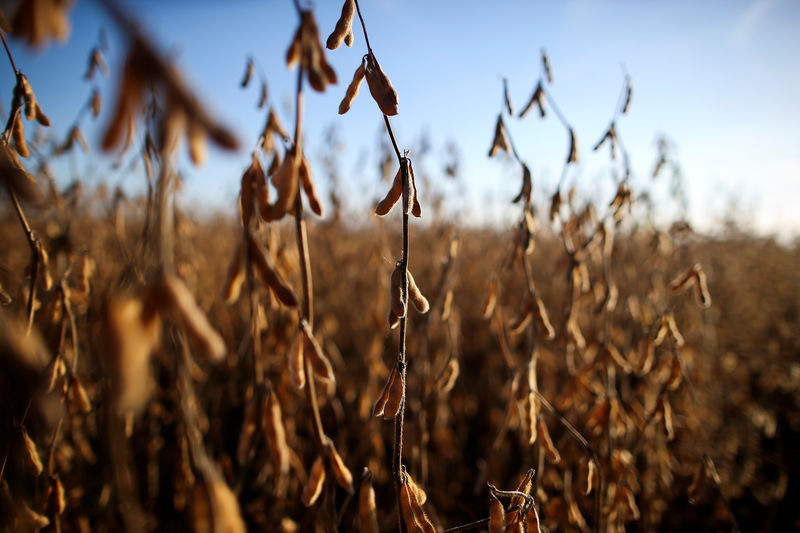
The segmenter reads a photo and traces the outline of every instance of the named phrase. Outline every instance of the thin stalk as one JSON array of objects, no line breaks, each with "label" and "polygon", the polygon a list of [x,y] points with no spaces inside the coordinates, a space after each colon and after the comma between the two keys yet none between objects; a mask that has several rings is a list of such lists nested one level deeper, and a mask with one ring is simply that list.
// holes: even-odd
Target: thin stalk
[{"label": "thin stalk", "polygon": [[40,245],[26,218],[15,192],[12,187],[7,187],[7,191],[11,199],[17,215],[24,230],[31,253],[31,267],[29,287],[29,294],[27,304],[27,334],[30,334],[32,327],[35,310],[34,305],[36,297],[36,282],[38,277],[39,263],[39,258],[38,249]]},{"label": "thin stalk", "polygon": [[[299,255],[303,294],[301,313],[301,317],[307,321],[309,330],[313,332],[313,293],[312,276],[310,268],[310,258],[306,226],[303,216],[303,205],[300,191],[298,191],[295,198],[295,225],[296,243]],[[304,360],[304,372],[306,380],[306,396],[312,412],[314,437],[318,449],[323,450],[325,434],[320,415],[315,386],[315,378],[310,365],[310,361],[307,356]],[[298,70],[296,96],[296,109],[294,139],[294,157],[302,157],[302,125],[304,98],[302,87],[303,68],[301,66]]]}]

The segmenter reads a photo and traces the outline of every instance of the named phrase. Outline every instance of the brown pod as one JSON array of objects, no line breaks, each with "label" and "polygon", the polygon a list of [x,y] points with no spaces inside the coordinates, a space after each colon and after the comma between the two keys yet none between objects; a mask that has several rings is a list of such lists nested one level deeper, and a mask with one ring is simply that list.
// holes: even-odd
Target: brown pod
[{"label": "brown pod", "polygon": [[588,496],[591,492],[598,475],[597,469],[597,465],[593,459],[589,459],[587,467],[588,468],[586,482],[586,486],[583,492],[584,496]]},{"label": "brown pod", "polygon": [[355,12],[355,4],[354,0],[345,0],[342,8],[340,17],[337,22],[334,30],[327,39],[326,45],[328,49],[333,50],[337,49],[344,41],[348,33],[351,33],[352,24]]},{"label": "brown pod", "polygon": [[266,106],[268,99],[268,91],[266,83],[262,82],[260,86],[260,92],[259,99],[257,105],[257,109],[262,109]]},{"label": "brown pod", "polygon": [[239,438],[239,443],[237,449],[237,461],[241,466],[245,463],[252,449],[253,438],[255,434],[260,416],[262,402],[258,394],[251,401],[246,409]]},{"label": "brown pod", "polygon": [[542,48],[541,53],[542,66],[546,76],[549,84],[553,84],[554,80],[550,63],[549,58],[545,50]]},{"label": "brown pod", "polygon": [[24,109],[25,115],[28,120],[33,120],[35,117],[35,110],[37,102],[36,99],[35,94],[27,78],[24,74],[18,74],[18,83],[21,88],[22,95],[24,102]]},{"label": "brown pod", "polygon": [[514,115],[513,105],[510,96],[507,80],[506,78],[503,78],[504,102],[507,110],[510,116]]},{"label": "brown pod", "polygon": [[377,215],[382,216],[388,214],[400,198],[402,194],[402,173],[401,169],[398,169],[393,181],[390,189],[385,197],[380,201],[376,207],[375,212]]},{"label": "brown pod", "polygon": [[304,355],[308,358],[315,376],[321,380],[332,383],[336,381],[333,369],[329,359],[324,353],[319,343],[311,333],[310,329],[304,321],[303,332],[305,336],[305,340]]},{"label": "brown pod", "polygon": [[304,333],[298,333],[290,349],[290,373],[293,381],[299,390],[305,386],[306,381],[305,377],[304,340]]},{"label": "brown pod", "polygon": [[224,341],[217,331],[212,327],[203,311],[199,308],[191,293],[181,279],[171,273],[163,273],[157,287],[160,296],[166,299],[169,309],[175,313],[189,336],[193,338],[205,356],[215,362],[220,361],[225,355],[227,351]]},{"label": "brown pod", "polygon": [[207,152],[206,147],[206,129],[203,124],[196,120],[190,120],[187,129],[187,133],[189,144],[189,152],[192,163],[196,166],[202,166],[205,161]]},{"label": "brown pod", "polygon": [[429,302],[421,292],[416,283],[409,269],[407,270],[408,288],[408,294],[409,298],[419,313],[424,314],[428,312],[430,308]]},{"label": "brown pod", "polygon": [[501,150],[508,152],[511,151],[505,125],[501,115],[498,115],[493,141],[489,153],[489,157],[493,157]]},{"label": "brown pod", "polygon": [[633,89],[632,82],[630,76],[626,75],[625,81],[626,85],[625,94],[625,100],[621,112],[622,114],[626,114],[629,110],[632,98]]},{"label": "brown pod", "polygon": [[519,114],[518,117],[523,118],[536,103],[541,117],[545,116],[544,104],[546,96],[542,85],[540,81],[537,85],[529,100]]},{"label": "brown pod", "polygon": [[659,400],[657,410],[661,415],[663,427],[668,441],[674,440],[674,430],[672,413],[672,409],[668,399],[663,396]]},{"label": "brown pod", "polygon": [[[50,121],[37,102],[35,105],[35,118],[40,125],[45,126],[50,126]],[[99,93],[95,90],[92,97],[91,106],[93,114],[96,118],[98,116],[100,107],[100,98]],[[98,110],[95,113],[95,107]]]},{"label": "brown pod", "polygon": [[710,293],[708,289],[706,276],[703,270],[697,264],[695,271],[695,276],[696,282],[695,289],[695,293],[698,304],[703,308],[708,308],[712,302]]},{"label": "brown pod", "polygon": [[537,425],[539,408],[539,404],[538,400],[533,392],[529,392],[527,396],[528,417],[529,435],[528,443],[531,445],[535,443],[538,437],[538,429]]},{"label": "brown pod", "polygon": [[353,78],[346,90],[346,93],[339,106],[338,112],[340,115],[346,113],[350,108],[354,100],[360,91],[360,87],[365,77],[365,61],[363,58],[361,63],[354,73]]},{"label": "brown pod", "polygon": [[420,506],[424,504],[427,500],[427,495],[425,491],[418,485],[416,483],[411,476],[411,475],[406,472],[406,480],[409,486],[409,488],[416,501]]},{"label": "brown pod", "polygon": [[393,315],[399,318],[405,317],[406,308],[406,304],[403,299],[402,274],[402,264],[398,261],[392,273],[390,281],[390,308]]},{"label": "brown pod", "polygon": [[510,332],[512,334],[518,334],[529,324],[533,316],[533,306],[530,298],[528,298],[518,316],[509,324]]},{"label": "brown pod", "polygon": [[506,529],[505,509],[503,505],[492,492],[490,495],[490,508],[489,529],[489,533],[505,533]]},{"label": "brown pod", "polygon": [[374,55],[370,53],[367,57],[367,63],[365,73],[370,92],[383,114],[389,116],[397,115],[398,111],[398,96],[389,79],[383,71]]},{"label": "brown pod", "polygon": [[486,299],[485,299],[481,309],[481,316],[485,319],[489,319],[492,315],[496,306],[497,298],[497,284],[495,280],[491,280],[488,285]]},{"label": "brown pod", "polygon": [[25,454],[29,463],[33,469],[36,476],[40,475],[43,470],[43,465],[35,443],[30,437],[24,427],[21,430],[21,434],[25,450]]},{"label": "brown pod", "polygon": [[681,274],[680,276],[676,278],[670,283],[670,287],[671,291],[676,293],[686,289],[691,283],[695,282],[695,274],[696,270],[700,268],[700,264],[695,264],[695,265]]},{"label": "brown pod", "polygon": [[89,413],[92,409],[88,395],[79,378],[76,376],[71,379],[69,391],[71,397],[82,413]]},{"label": "brown pod", "polygon": [[222,290],[222,297],[224,302],[228,305],[235,303],[239,297],[245,280],[244,261],[244,257],[242,243],[240,242],[235,249],[228,268],[224,284]]},{"label": "brown pod", "polygon": [[410,213],[414,216],[418,218],[421,216],[421,207],[418,200],[418,196],[413,168],[412,164],[410,159],[407,159],[409,172],[410,194],[411,198],[410,199],[411,206],[410,209]]},{"label": "brown pod", "polygon": [[680,347],[684,345],[685,340],[679,330],[672,312],[671,312],[666,315],[665,319],[669,332],[672,337],[674,341],[676,346]]},{"label": "brown pod", "polygon": [[386,420],[394,419],[400,411],[402,405],[405,386],[404,385],[404,377],[401,371],[395,366],[394,372],[395,376],[388,391],[387,398],[383,410],[383,418]]},{"label": "brown pod", "polygon": [[293,151],[289,151],[285,156],[283,161],[280,167],[272,177],[272,182],[277,190],[277,198],[274,204],[269,204],[261,211],[261,215],[264,220],[268,222],[280,219],[293,208],[296,195],[298,191],[299,180],[297,159]]},{"label": "brown pod", "polygon": [[390,329],[395,329],[400,323],[400,317],[397,316],[391,308],[390,308],[387,315],[387,323]]},{"label": "brown pod", "polygon": [[268,395],[264,414],[263,423],[270,449],[270,457],[274,471],[284,475],[288,474],[289,470],[291,452],[286,441],[286,434],[279,402],[277,397],[274,391],[270,391]]},{"label": "brown pod", "polygon": [[376,417],[384,416],[383,415],[391,392],[395,381],[399,379],[399,374],[396,367],[394,367],[391,372],[383,389],[382,390],[380,395],[373,406],[372,415]]},{"label": "brown pod", "polygon": [[313,464],[307,481],[301,496],[302,502],[307,508],[313,505],[321,494],[324,484],[326,475],[325,466],[322,456],[318,456]]},{"label": "brown pod", "polygon": [[18,114],[14,123],[12,132],[12,136],[15,148],[18,154],[23,157],[29,157],[29,150],[26,143],[24,131],[24,127],[21,114]]},{"label": "brown pod", "polygon": [[288,307],[297,307],[297,300],[291,288],[284,282],[272,260],[265,248],[251,236],[248,234],[248,244],[249,256],[262,280],[282,303]]},{"label": "brown pod", "polygon": [[537,295],[534,300],[535,304],[536,316],[539,326],[545,333],[545,338],[552,341],[555,337],[555,332],[546,309],[542,300]]},{"label": "brown pod", "polygon": [[673,357],[671,373],[665,385],[666,388],[673,391],[677,389],[680,385],[682,378],[682,371],[680,361],[678,357]]},{"label": "brown pod", "polygon": [[359,497],[358,512],[360,529],[361,533],[379,533],[379,529],[377,517],[377,513],[375,499],[375,492],[371,482],[371,474],[362,481],[359,491]]},{"label": "brown pod", "polygon": [[560,463],[561,458],[560,454],[554,445],[547,427],[542,418],[537,421],[537,428],[538,432],[541,437],[539,440],[540,446],[544,449],[547,459],[554,464]]},{"label": "brown pod", "polygon": [[311,174],[310,166],[304,154],[300,157],[300,162],[298,170],[299,177],[305,194],[308,200],[311,211],[318,216],[323,216],[323,209],[317,196],[314,183]]},{"label": "brown pod", "polygon": [[255,64],[253,58],[249,57],[247,62],[246,67],[245,73],[241,82],[240,85],[243,88],[247,86],[252,78],[255,68]]},{"label": "brown pod", "polygon": [[576,135],[573,129],[570,126],[569,131],[570,140],[569,147],[569,151],[567,161],[567,163],[579,163],[579,154],[578,143]]},{"label": "brown pod", "polygon": [[440,316],[441,319],[446,321],[450,317],[452,305],[453,295],[453,289],[448,289],[445,295],[442,305]]},{"label": "brown pod", "polygon": [[452,390],[460,373],[460,365],[458,359],[453,358],[448,361],[447,366],[440,377],[437,381],[437,388],[441,394],[447,394]]},{"label": "brown pod", "polygon": [[352,47],[354,42],[354,34],[351,26],[351,29],[346,33],[344,38],[344,42],[348,47]]},{"label": "brown pod", "polygon": [[409,533],[422,533],[423,531],[422,527],[417,518],[414,508],[416,501],[408,485],[405,480],[401,483],[400,494],[400,509],[402,520]]},{"label": "brown pod", "polygon": [[300,62],[301,52],[302,25],[296,31],[289,48],[287,49],[286,58],[287,67],[290,71]]},{"label": "brown pod", "polygon": [[347,468],[338,452],[333,444],[329,442],[326,448],[331,468],[338,484],[350,494],[354,494],[353,483],[353,476],[349,469]]}]

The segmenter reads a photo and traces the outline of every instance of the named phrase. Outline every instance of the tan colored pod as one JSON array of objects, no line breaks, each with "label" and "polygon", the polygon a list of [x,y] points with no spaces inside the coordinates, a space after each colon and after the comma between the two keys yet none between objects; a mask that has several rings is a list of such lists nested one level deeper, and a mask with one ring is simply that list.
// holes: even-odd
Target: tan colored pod
[{"label": "tan colored pod", "polygon": [[188,335],[193,338],[205,356],[213,361],[218,362],[226,355],[227,349],[223,339],[211,325],[206,316],[198,306],[193,296],[182,280],[173,274],[163,273],[156,287],[159,295],[164,298],[169,309],[173,311],[182,324]]},{"label": "tan colored pod", "polygon": [[402,274],[402,263],[398,261],[392,273],[390,280],[390,308],[393,315],[399,318],[404,317],[406,312],[406,305],[403,299]]},{"label": "tan colored pod", "polygon": [[347,467],[333,444],[330,441],[326,447],[331,468],[338,484],[350,494],[354,494],[353,483],[353,475]]},{"label": "tan colored pod", "polygon": [[284,282],[272,260],[265,248],[251,236],[248,235],[248,244],[249,256],[262,280],[282,303],[288,307],[297,307],[297,300],[291,288]]},{"label": "tan colored pod", "polygon": [[318,216],[323,216],[323,209],[319,200],[311,174],[310,166],[304,154],[303,154],[300,160],[298,171],[301,185],[302,184],[303,190],[308,200],[311,211]]},{"label": "tan colored pod", "polygon": [[383,416],[387,402],[395,380],[400,378],[395,366],[390,373],[378,399],[373,406],[372,415],[376,417]]},{"label": "tan colored pod", "polygon": [[489,529],[489,533],[506,533],[506,527],[505,510],[503,505],[494,494],[490,494],[490,508]]},{"label": "tan colored pod", "polygon": [[358,512],[360,529],[361,533],[379,533],[379,529],[377,517],[377,512],[375,500],[375,492],[371,482],[371,474],[367,474],[367,478],[362,481],[359,491],[359,499]]},{"label": "tan colored pod", "polygon": [[305,360],[304,355],[305,337],[303,333],[299,332],[294,341],[290,349],[290,373],[293,381],[299,390],[305,386],[306,381],[305,374]]},{"label": "tan colored pod", "polygon": [[398,111],[398,96],[388,77],[383,71],[374,55],[370,53],[367,57],[367,61],[365,74],[371,94],[384,115],[391,116],[397,115]]},{"label": "tan colored pod", "polygon": [[274,471],[284,475],[288,474],[290,465],[291,450],[289,448],[286,439],[286,434],[280,404],[274,391],[269,391],[267,398],[266,407],[265,405],[263,423],[270,451],[270,457]]},{"label": "tan colored pod", "polygon": [[393,181],[390,189],[385,197],[380,201],[376,207],[375,212],[377,215],[382,216],[388,214],[400,198],[402,194],[402,174],[401,169],[398,169]]},{"label": "tan colored pod", "polygon": [[341,115],[347,113],[360,90],[360,87],[364,79],[366,70],[366,62],[363,58],[361,63],[354,73],[353,78],[346,90],[346,93],[339,106],[338,113]]},{"label": "tan colored pod", "polygon": [[430,310],[430,306],[429,302],[421,292],[416,283],[413,276],[409,270],[407,270],[408,288],[408,294],[409,298],[419,313],[424,314]]},{"label": "tan colored pod", "polygon": [[21,430],[21,435],[25,449],[25,455],[35,474],[37,476],[41,474],[43,470],[43,465],[35,443],[28,434],[24,426]]},{"label": "tan colored pod", "polygon": [[536,317],[540,328],[544,331],[546,339],[551,340],[555,339],[555,332],[546,309],[542,300],[537,295],[534,300],[535,304]]},{"label": "tan colored pod", "polygon": [[327,39],[326,45],[328,49],[333,50],[337,49],[344,42],[347,35],[352,33],[352,24],[355,12],[355,0],[345,0],[342,8],[340,17],[338,20],[334,30]]},{"label": "tan colored pod", "polygon": [[239,297],[245,280],[244,259],[243,247],[241,241],[235,249],[228,268],[222,290],[222,297],[224,302],[228,305],[235,303]]},{"label": "tan colored pod", "polygon": [[24,131],[24,127],[21,114],[18,114],[13,125],[12,136],[15,148],[18,154],[23,157],[28,157],[30,154],[26,143]]},{"label": "tan colored pod", "polygon": [[324,461],[322,456],[318,456],[313,464],[308,478],[303,490],[301,498],[303,504],[307,507],[312,506],[320,496],[325,482],[326,472]]}]

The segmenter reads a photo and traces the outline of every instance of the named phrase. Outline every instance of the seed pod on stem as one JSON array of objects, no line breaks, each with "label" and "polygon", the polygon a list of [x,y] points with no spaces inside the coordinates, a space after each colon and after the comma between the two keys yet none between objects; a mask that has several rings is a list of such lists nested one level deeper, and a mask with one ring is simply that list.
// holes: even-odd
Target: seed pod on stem
[{"label": "seed pod on stem", "polygon": [[371,482],[372,475],[369,470],[365,467],[363,477],[359,491],[359,499],[358,512],[360,529],[361,533],[379,533],[376,505],[375,500],[375,492]]},{"label": "seed pod on stem", "polygon": [[361,63],[354,73],[353,78],[346,90],[346,93],[339,106],[338,112],[340,115],[347,113],[360,90],[360,87],[365,77],[366,65],[366,59],[362,59]]},{"label": "seed pod on stem", "polygon": [[322,455],[318,456],[313,464],[307,481],[302,492],[302,503],[307,507],[312,506],[316,501],[320,495],[325,482],[326,474],[324,461]]},{"label": "seed pod on stem", "polygon": [[388,77],[383,71],[375,56],[370,52],[367,56],[367,61],[365,69],[365,74],[370,92],[377,104],[383,114],[389,116],[397,115],[398,111],[398,96]]},{"label": "seed pod on stem", "polygon": [[334,30],[327,39],[326,45],[328,49],[333,50],[337,49],[344,41],[347,34],[351,32],[352,24],[355,12],[355,4],[354,0],[345,0],[342,8],[340,17],[337,22]]},{"label": "seed pod on stem", "polygon": [[390,189],[385,197],[380,201],[376,207],[375,212],[377,215],[382,216],[388,214],[400,198],[402,194],[403,185],[402,182],[402,172],[399,168],[394,178]]}]

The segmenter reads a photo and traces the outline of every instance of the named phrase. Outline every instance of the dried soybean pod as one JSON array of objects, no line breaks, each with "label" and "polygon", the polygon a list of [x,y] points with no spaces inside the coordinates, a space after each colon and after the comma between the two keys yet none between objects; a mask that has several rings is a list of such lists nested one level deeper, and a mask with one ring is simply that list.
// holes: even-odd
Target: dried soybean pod
[{"label": "dried soybean pod", "polygon": [[493,141],[488,156],[493,157],[497,154],[499,150],[510,152],[510,143],[509,143],[505,125],[501,114],[499,114],[496,125]]},{"label": "dried soybean pod", "polygon": [[437,388],[441,394],[447,394],[452,390],[460,373],[460,366],[458,359],[452,358],[449,362],[442,375],[437,381]]},{"label": "dried soybean pod", "polygon": [[385,197],[380,201],[376,207],[375,212],[377,215],[382,216],[388,214],[400,198],[402,194],[402,173],[401,169],[398,169],[393,181],[390,189]]},{"label": "dried soybean pod", "polygon": [[359,499],[358,512],[360,529],[361,533],[379,533],[379,529],[375,499],[375,492],[371,482],[371,473],[365,468],[364,478],[359,489]]},{"label": "dried soybean pod", "polygon": [[223,300],[228,306],[237,301],[241,292],[241,289],[245,280],[243,247],[241,241],[235,249],[228,268],[222,291]]},{"label": "dried soybean pod", "polygon": [[264,220],[268,222],[282,218],[293,206],[298,189],[299,182],[298,163],[296,155],[293,151],[289,151],[285,156],[283,161],[280,167],[272,177],[272,182],[277,190],[277,198],[274,204],[269,204],[261,211],[261,215]]},{"label": "dried soybean pod", "polygon": [[304,334],[299,332],[294,341],[290,349],[290,373],[293,380],[298,389],[302,389],[306,384],[304,367],[305,363],[304,356]]},{"label": "dried soybean pod", "polygon": [[695,275],[696,285],[695,287],[696,293],[695,293],[698,304],[703,308],[708,308],[711,304],[711,296],[708,288],[706,274],[698,264],[695,268]]},{"label": "dried soybean pod", "polygon": [[376,417],[383,416],[387,402],[395,380],[398,379],[399,374],[396,367],[394,367],[391,372],[383,389],[379,397],[376,401],[373,407],[372,414]]},{"label": "dried soybean pod", "polygon": [[429,302],[421,292],[416,283],[409,269],[407,270],[408,288],[408,294],[409,298],[419,313],[424,314],[428,312],[430,308]]},{"label": "dried soybean pod", "polygon": [[533,315],[533,306],[529,297],[526,301],[524,306],[518,316],[509,325],[511,335],[512,334],[519,334],[530,322]]},{"label": "dried soybean pod", "polygon": [[347,113],[360,90],[360,88],[365,76],[365,64],[366,60],[363,58],[361,63],[354,73],[353,78],[346,90],[346,94],[340,104],[338,112],[340,115]]},{"label": "dried soybean pod", "polygon": [[248,57],[248,61],[247,61],[245,73],[241,82],[240,85],[243,88],[247,86],[252,78],[255,68],[254,61],[252,57]]},{"label": "dried soybean pod", "polygon": [[333,50],[337,49],[345,39],[346,35],[351,32],[351,29],[355,11],[355,4],[354,0],[345,0],[342,8],[340,17],[337,22],[334,30],[327,39],[326,45],[328,49]]},{"label": "dried soybean pod", "polygon": [[326,447],[326,449],[332,470],[338,484],[350,494],[354,494],[353,483],[353,476],[349,469],[347,468],[338,452],[333,444],[329,442]]},{"label": "dried soybean pod", "polygon": [[87,413],[91,412],[91,404],[88,395],[79,378],[76,376],[71,379],[69,390],[70,395],[82,413]]},{"label": "dried soybean pod", "polygon": [[687,288],[691,283],[695,281],[695,271],[700,268],[699,264],[695,264],[694,266],[684,272],[678,277],[673,280],[670,284],[670,288],[672,292],[679,292]]},{"label": "dried soybean pod", "polygon": [[18,154],[23,157],[29,157],[29,150],[26,143],[24,132],[24,127],[21,114],[18,114],[14,123],[12,133],[15,148]]},{"label": "dried soybean pod", "polygon": [[569,148],[569,152],[567,160],[567,163],[579,163],[578,143],[576,135],[573,129],[570,126],[569,131],[570,141]]},{"label": "dried soybean pod", "polygon": [[352,47],[354,42],[354,34],[351,26],[351,29],[345,35],[344,40],[345,44],[349,47]]},{"label": "dried soybean pod", "polygon": [[631,103],[633,90],[632,81],[629,75],[626,75],[625,80],[626,85],[625,92],[625,100],[621,112],[622,114],[626,114],[628,112]]},{"label": "dried soybean pod", "polygon": [[554,445],[548,429],[542,418],[537,421],[537,430],[541,437],[539,441],[546,454],[546,456],[550,462],[556,464],[560,462],[561,458],[560,454]]},{"label": "dried soybean pod", "polygon": [[286,434],[280,404],[274,391],[270,390],[267,397],[263,423],[266,433],[267,440],[270,446],[270,456],[274,470],[282,475],[288,474],[289,470],[291,452],[286,441]]},{"label": "dried soybean pod", "polygon": [[292,290],[283,280],[279,274],[272,260],[262,245],[248,234],[248,244],[249,256],[262,280],[282,303],[288,307],[297,307],[297,300]]},{"label": "dried soybean pod", "polygon": [[307,507],[312,506],[316,501],[320,495],[325,481],[326,474],[324,462],[322,456],[318,456],[313,464],[307,481],[302,493],[302,503]]},{"label": "dried soybean pod", "polygon": [[[44,126],[50,126],[50,121],[37,102],[35,105],[35,117],[38,123]],[[92,111],[94,116],[98,117],[101,103],[99,92],[95,91],[92,96],[91,105]]]},{"label": "dried soybean pod", "polygon": [[402,263],[398,261],[392,273],[390,281],[390,307],[391,311],[396,317],[401,318],[405,316],[406,308],[406,304],[403,299],[402,274]]},{"label": "dried soybean pod", "polygon": [[489,533],[505,533],[506,529],[505,510],[502,503],[497,498],[494,493],[490,493],[490,510],[489,529]]},{"label": "dried soybean pod", "polygon": [[536,317],[539,325],[545,332],[545,337],[549,340],[553,340],[555,337],[555,332],[546,309],[543,302],[537,295],[534,300],[535,301]]},{"label": "dried soybean pod", "polygon": [[412,164],[410,159],[407,159],[409,172],[410,194],[411,194],[410,203],[411,201],[410,213],[414,216],[418,218],[421,216],[421,207],[418,200],[418,196],[413,168]]},{"label": "dried soybean pod", "polygon": [[320,345],[311,332],[305,320],[303,326],[303,330],[305,337],[305,345],[304,352],[305,356],[309,358],[314,374],[321,380],[329,382],[335,382],[335,375],[330,361],[323,351]]},{"label": "dried soybean pod", "polygon": [[237,461],[241,466],[245,463],[251,451],[254,437],[261,413],[262,399],[260,395],[256,394],[247,407],[241,429],[239,439],[239,443],[237,449]]},{"label": "dried soybean pod", "polygon": [[32,467],[36,476],[42,473],[43,469],[43,465],[35,443],[28,434],[26,429],[22,426],[21,431],[21,435],[25,449],[25,454],[29,463]]},{"label": "dried soybean pod", "polygon": [[399,412],[403,401],[404,385],[404,379],[401,371],[396,366],[393,372],[395,375],[388,392],[387,398],[383,410],[383,418],[386,420],[390,420],[395,418]]},{"label": "dried soybean pod", "polygon": [[488,285],[486,298],[482,306],[481,311],[481,316],[485,319],[489,319],[492,315],[496,306],[497,298],[497,284],[495,279],[492,279]]},{"label": "dried soybean pod", "polygon": [[399,318],[390,307],[387,317],[387,322],[390,329],[395,329],[399,325],[401,316]]},{"label": "dried soybean pod", "polygon": [[304,154],[300,157],[300,162],[298,170],[300,181],[309,203],[309,207],[313,213],[320,217],[323,216],[323,209],[317,196],[314,183],[311,175],[310,166]]},{"label": "dried soybean pod", "polygon": [[216,363],[225,356],[227,350],[224,341],[217,331],[212,327],[204,313],[198,306],[191,293],[181,279],[171,273],[163,273],[157,287],[158,294],[166,299],[170,309],[177,315],[188,335],[193,338],[207,357]]},{"label": "dried soybean pod", "polygon": [[374,55],[370,52],[367,56],[367,62],[365,74],[371,94],[378,105],[383,114],[390,116],[398,115],[398,96],[389,79],[383,71]]},{"label": "dried soybean pod", "polygon": [[416,484],[411,475],[406,472],[406,479],[409,485],[409,488],[414,496],[415,500],[419,505],[423,505],[427,500],[427,495],[423,489]]},{"label": "dried soybean pod", "polygon": [[413,495],[410,490],[408,484],[403,480],[400,490],[400,508],[402,519],[409,533],[420,533],[423,531],[422,527],[419,523],[413,508],[413,506],[416,502]]},{"label": "dried soybean pod", "polygon": [[205,162],[206,156],[206,129],[203,124],[196,120],[191,120],[187,127],[187,134],[189,142],[189,147],[190,159],[196,166],[200,166]]}]

